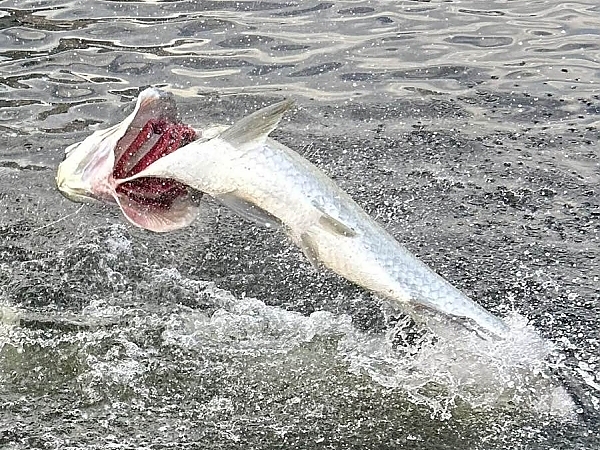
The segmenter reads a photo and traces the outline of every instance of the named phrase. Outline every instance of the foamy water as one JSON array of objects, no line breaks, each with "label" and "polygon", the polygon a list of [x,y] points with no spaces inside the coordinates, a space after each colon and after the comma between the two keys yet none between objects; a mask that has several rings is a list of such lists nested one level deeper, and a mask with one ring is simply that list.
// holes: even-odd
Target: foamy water
[{"label": "foamy water", "polygon": [[[0,4],[0,390],[0,447],[15,448],[311,448],[420,449],[597,449],[600,390],[598,186],[600,182],[598,115],[599,16],[597,1],[486,2],[340,1],[333,2],[221,1],[120,2],[99,0],[6,1]],[[184,122],[196,125],[229,124],[257,108],[289,97],[297,104],[273,135],[318,165],[413,253],[481,304],[510,323],[512,333],[506,341],[482,341],[464,329],[435,317],[427,319],[434,332],[388,310],[381,301],[325,271],[314,271],[284,235],[257,229],[205,198],[196,224],[178,233],[157,236],[131,228],[115,210],[97,205],[75,205],[60,196],[54,185],[55,171],[66,146],[124,119],[139,91],[150,84],[174,90]],[[565,397],[565,386],[577,405]]]},{"label": "foamy water", "polygon": [[[575,410],[573,402],[558,380],[552,380],[554,346],[540,337],[523,316],[516,314],[506,320],[511,330],[506,340],[483,340],[473,332],[457,329],[444,338],[429,331],[415,343],[405,338],[415,330],[403,328],[407,321],[401,321],[384,333],[367,333],[355,330],[348,315],[337,316],[327,312],[316,312],[307,316],[266,305],[259,300],[250,298],[236,299],[225,291],[216,289],[210,283],[206,286],[214,296],[216,311],[210,314],[191,311],[187,314],[172,315],[163,336],[165,342],[199,350],[208,347],[221,349],[225,353],[241,354],[249,356],[264,356],[284,354],[317,338],[329,339],[337,341],[335,354],[328,356],[344,358],[351,372],[367,373],[376,383],[403,391],[412,402],[429,406],[434,416],[449,418],[457,402],[465,402],[472,407],[488,409],[509,407],[529,409],[536,412],[572,418]],[[170,272],[180,282],[184,282],[178,273]]]}]

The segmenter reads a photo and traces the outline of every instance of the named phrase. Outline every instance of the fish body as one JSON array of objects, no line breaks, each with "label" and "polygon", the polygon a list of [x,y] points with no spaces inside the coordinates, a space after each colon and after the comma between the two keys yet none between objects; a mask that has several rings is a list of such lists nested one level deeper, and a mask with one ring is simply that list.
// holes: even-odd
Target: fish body
[{"label": "fish body", "polygon": [[154,176],[174,180],[214,197],[244,216],[267,226],[281,225],[314,265],[321,264],[349,280],[393,302],[400,307],[421,306],[475,322],[481,329],[501,337],[508,331],[505,324],[438,275],[413,255],[367,214],[357,203],[318,168],[293,150],[268,137],[268,133],[276,126],[283,113],[291,106],[291,102],[282,102],[254,113],[215,138],[202,142],[193,142],[173,153],[158,160],[135,177]]},{"label": "fish body", "polygon": [[[265,226],[282,228],[301,249],[314,266],[321,264],[349,280],[379,295],[402,309],[413,313],[423,307],[476,324],[479,331],[502,338],[509,331],[504,322],[487,311],[426,266],[372,219],[368,214],[317,167],[291,149],[268,137],[283,115],[292,106],[291,102],[285,101],[259,110],[212,138],[204,136],[157,158],[142,170],[132,172],[115,180],[115,169],[111,174],[113,186],[137,184],[137,192],[152,193],[157,179],[210,195],[243,216]],[[161,221],[161,213],[171,214],[169,205],[161,204],[158,210],[153,202],[150,212],[156,219],[143,219],[140,198],[135,197],[135,206],[142,219],[127,217],[135,224],[158,232],[189,225],[191,213],[183,207],[175,215],[175,220]],[[68,191],[76,201],[84,197],[100,198],[92,193],[95,188],[84,183],[71,173],[76,165],[67,163],[68,157],[58,170],[57,183],[62,192]],[[150,89],[141,93],[131,123],[136,123],[137,116],[153,116],[143,106],[147,98],[161,99],[161,91]],[[142,130],[144,120],[137,120],[137,126],[127,126],[119,141],[134,141],[134,135]],[[127,215],[127,191],[121,190],[120,205]],[[87,147],[100,149],[114,144],[113,138],[109,144],[96,143]],[[80,188],[69,190],[71,184]],[[131,158],[145,158],[143,154]],[[98,185],[97,173],[93,178]]]}]

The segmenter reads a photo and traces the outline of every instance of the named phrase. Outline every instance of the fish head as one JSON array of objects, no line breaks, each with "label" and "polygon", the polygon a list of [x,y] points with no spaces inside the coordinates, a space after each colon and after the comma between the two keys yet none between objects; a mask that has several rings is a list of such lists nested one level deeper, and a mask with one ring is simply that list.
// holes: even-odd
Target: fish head
[{"label": "fish head", "polygon": [[202,194],[174,180],[164,178],[144,177],[128,180],[162,157],[175,151],[198,138],[200,133],[178,121],[176,105],[171,94],[150,87],[139,94],[134,111],[124,121],[107,129],[97,131],[82,141],[67,147],[64,161],[59,165],[55,181],[60,192],[69,199],[77,202],[98,201],[117,204],[129,221],[140,227],[159,232],[172,231],[189,225],[196,218],[198,201]]},{"label": "fish head", "polygon": [[119,133],[118,126],[103,130],[97,131],[83,141],[69,146],[65,151],[65,158],[58,168],[56,179],[57,187],[62,194],[69,199],[76,202],[83,202],[93,200],[115,201],[109,188],[115,160],[113,148],[124,133]]}]

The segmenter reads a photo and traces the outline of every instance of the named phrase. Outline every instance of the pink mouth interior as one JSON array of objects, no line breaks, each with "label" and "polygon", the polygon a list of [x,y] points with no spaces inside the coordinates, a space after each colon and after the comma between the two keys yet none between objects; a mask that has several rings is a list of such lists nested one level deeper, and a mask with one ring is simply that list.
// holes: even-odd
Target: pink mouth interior
[{"label": "pink mouth interior", "polygon": [[[166,119],[152,119],[145,124],[131,143],[116,161],[113,170],[113,176],[116,180],[130,177],[137,174],[162,157],[167,155],[188,144],[196,139],[196,131],[184,124],[170,122]],[[187,186],[173,180],[149,177],[144,177],[120,184],[116,188],[117,193],[124,194],[130,199],[140,204],[168,210],[176,199],[187,194]]]}]

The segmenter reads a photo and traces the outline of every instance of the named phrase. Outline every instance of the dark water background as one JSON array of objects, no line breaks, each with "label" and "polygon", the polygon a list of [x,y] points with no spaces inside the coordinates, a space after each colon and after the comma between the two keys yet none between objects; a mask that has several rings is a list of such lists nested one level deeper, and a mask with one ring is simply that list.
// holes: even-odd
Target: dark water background
[{"label": "dark water background", "polygon": [[[0,1],[0,448],[158,448],[587,449],[599,449],[600,367],[599,307],[600,165],[598,148],[600,108],[600,8],[596,1],[375,1],[297,2],[229,1],[4,1]],[[97,204],[81,207],[62,198],[54,188],[54,174],[66,146],[126,117],[139,90],[152,84],[175,92],[184,121],[199,126],[233,121],[263,105],[282,98],[294,98],[298,106],[274,135],[321,167],[414,253],[497,315],[525,317],[555,349],[551,357],[570,375],[569,390],[578,397],[573,416],[560,415],[544,400],[542,411],[533,404],[547,393],[511,391],[511,380],[499,380],[490,395],[443,377],[449,374],[433,364],[428,382],[413,353],[396,350],[395,319],[378,300],[329,273],[315,273],[283,236],[253,227],[209,200],[192,228],[158,236],[127,225],[117,210]],[[461,354],[442,357],[460,362]]]}]

